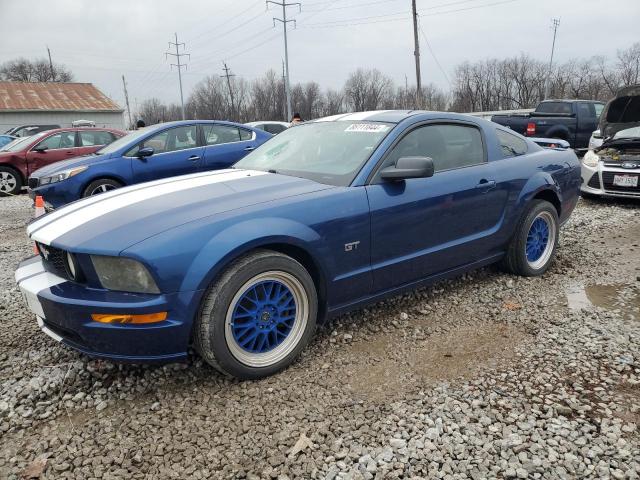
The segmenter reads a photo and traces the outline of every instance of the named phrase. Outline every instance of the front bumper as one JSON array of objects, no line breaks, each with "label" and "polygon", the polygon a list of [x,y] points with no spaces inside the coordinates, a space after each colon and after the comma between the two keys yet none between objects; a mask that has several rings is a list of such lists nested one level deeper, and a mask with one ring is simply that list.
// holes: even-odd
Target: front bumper
[{"label": "front bumper", "polygon": [[[40,257],[34,257],[21,263],[15,273],[16,280],[28,307],[35,315],[42,331],[65,345],[91,356],[129,362],[167,362],[183,360],[187,355],[192,323],[202,291],[155,295],[108,291],[90,288],[74,283],[45,270]],[[91,313],[116,313],[144,314],[167,311],[167,320],[151,324],[105,324],[91,320]]]},{"label": "front bumper", "polygon": [[79,199],[82,198],[81,185],[73,181],[75,179],[71,178],[63,181],[28,189],[28,194],[30,198],[35,199],[36,196],[42,196],[45,201],[45,209],[49,211],[62,206]]},{"label": "front bumper", "polygon": [[581,192],[591,195],[595,195],[605,197],[632,198],[640,198],[640,178],[637,187],[618,187],[612,184],[612,179],[614,175],[629,175],[640,176],[640,168],[632,169],[627,169],[617,166],[613,166],[602,161],[600,161],[596,167],[590,167],[582,163],[581,168],[581,175],[582,179],[581,188]]}]

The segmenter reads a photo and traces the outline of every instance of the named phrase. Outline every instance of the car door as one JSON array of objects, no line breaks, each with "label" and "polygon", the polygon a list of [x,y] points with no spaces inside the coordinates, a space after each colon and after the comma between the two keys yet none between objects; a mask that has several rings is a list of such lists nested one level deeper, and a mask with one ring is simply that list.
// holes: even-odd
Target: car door
[{"label": "car door", "polygon": [[246,129],[232,125],[220,124],[212,124],[201,124],[204,148],[204,160],[202,166],[202,170],[212,170],[228,168],[251,151],[257,147],[256,137],[251,130]]},{"label": "car door", "polygon": [[44,138],[30,149],[26,156],[29,175],[38,169],[50,164],[63,160],[68,159],[81,155],[80,150],[77,145],[76,140],[76,131],[67,131],[55,133]]},{"label": "car door", "polygon": [[115,136],[109,132],[102,130],[82,130],[78,131],[79,149],[82,155],[87,155],[95,152],[104,146],[115,140]]},{"label": "car door", "polygon": [[[170,128],[157,133],[147,138],[124,154],[128,157],[133,157],[132,168],[134,182],[142,182],[156,179],[193,173],[199,170],[201,165],[203,148],[198,140],[197,125],[193,124]],[[154,150],[151,156],[139,157],[137,154],[140,149],[150,147]]]},{"label": "car door", "polygon": [[599,120],[594,103],[578,102],[576,105],[577,120],[576,121],[577,125],[576,130],[576,138],[573,144],[574,148],[583,148],[587,146],[592,133],[598,128],[598,122]]},{"label": "car door", "polygon": [[[461,123],[430,123],[421,125],[406,133],[387,153],[377,173],[367,187],[371,213],[371,258],[375,292],[383,291],[470,263],[485,257],[491,249],[490,237],[500,225],[507,195],[496,188],[493,165],[487,161],[487,154],[482,132],[476,125]],[[435,172],[432,177],[393,182],[381,180],[378,172],[387,166],[392,165],[401,157],[424,156],[434,159]]]}]

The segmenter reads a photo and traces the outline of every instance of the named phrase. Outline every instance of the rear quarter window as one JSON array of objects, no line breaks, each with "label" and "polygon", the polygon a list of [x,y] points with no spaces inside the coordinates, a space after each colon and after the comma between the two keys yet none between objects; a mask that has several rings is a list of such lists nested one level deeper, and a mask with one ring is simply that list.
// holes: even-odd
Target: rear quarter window
[{"label": "rear quarter window", "polygon": [[512,157],[527,154],[528,148],[526,141],[515,135],[502,130],[496,130],[496,134],[500,144],[502,153],[504,157]]}]

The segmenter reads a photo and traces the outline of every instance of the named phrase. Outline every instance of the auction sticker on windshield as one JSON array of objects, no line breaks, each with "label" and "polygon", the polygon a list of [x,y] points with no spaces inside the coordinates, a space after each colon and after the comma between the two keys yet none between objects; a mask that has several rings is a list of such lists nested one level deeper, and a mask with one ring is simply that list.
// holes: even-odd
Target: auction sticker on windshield
[{"label": "auction sticker on windshield", "polygon": [[389,125],[366,123],[359,124],[352,124],[344,130],[347,132],[364,132],[375,133],[384,132],[389,129]]}]

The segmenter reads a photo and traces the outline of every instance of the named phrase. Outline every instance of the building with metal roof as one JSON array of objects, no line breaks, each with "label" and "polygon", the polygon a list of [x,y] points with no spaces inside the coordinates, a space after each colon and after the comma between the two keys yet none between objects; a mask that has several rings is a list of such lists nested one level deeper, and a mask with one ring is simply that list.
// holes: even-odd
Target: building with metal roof
[{"label": "building with metal roof", "polygon": [[124,129],[124,109],[90,83],[34,82],[0,82],[0,133],[19,125],[59,125],[63,127],[70,127],[74,121],[82,120],[94,122],[96,126]]}]

